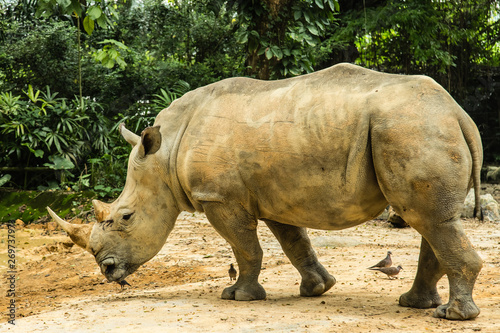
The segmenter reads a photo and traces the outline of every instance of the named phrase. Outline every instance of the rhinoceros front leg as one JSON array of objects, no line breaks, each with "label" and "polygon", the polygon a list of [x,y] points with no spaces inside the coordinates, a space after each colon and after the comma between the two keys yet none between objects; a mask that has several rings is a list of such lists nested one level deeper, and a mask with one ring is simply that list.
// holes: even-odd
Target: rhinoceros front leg
[{"label": "rhinoceros front leg", "polygon": [[225,238],[231,246],[238,264],[239,274],[236,283],[232,286],[224,289],[221,297],[224,299],[231,299],[241,301],[259,300],[266,298],[266,293],[263,287],[258,283],[258,279],[261,269],[262,259],[263,253],[259,243],[256,230],[257,226],[257,219],[246,211],[237,203],[233,204],[212,202],[209,202],[203,205],[207,218],[221,236]]},{"label": "rhinoceros front leg", "polygon": [[306,229],[298,227],[287,225],[272,221],[265,220],[266,223],[281,244],[283,250],[291,262],[301,275],[302,279],[300,287],[300,296],[318,296],[329,290],[336,282],[335,278],[329,274],[325,268],[320,264],[310,242]]},{"label": "rhinoceros front leg", "polygon": [[[458,218],[451,220],[420,228],[422,225],[416,225],[417,229],[427,241],[439,263],[437,264],[430,254],[430,250],[424,241],[424,258],[431,259],[429,263],[419,262],[419,271],[413,288],[400,299],[400,304],[418,307],[425,299],[431,306],[438,305],[439,300],[435,297],[437,292],[431,287],[442,273],[447,274],[449,282],[450,296],[447,304],[439,305],[434,313],[435,317],[457,320],[473,319],[479,315],[479,309],[472,299],[472,293],[475,282],[482,266],[482,260],[473,248],[464,231],[460,220]],[[422,281],[426,278],[430,278],[429,282]]]}]

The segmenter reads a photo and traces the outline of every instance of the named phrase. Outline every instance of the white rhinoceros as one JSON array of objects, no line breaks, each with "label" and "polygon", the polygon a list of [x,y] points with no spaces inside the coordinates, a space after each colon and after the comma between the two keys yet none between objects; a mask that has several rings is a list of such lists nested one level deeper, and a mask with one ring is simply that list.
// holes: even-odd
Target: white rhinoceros
[{"label": "white rhinoceros", "polygon": [[[436,307],[435,316],[451,319],[473,319],[480,313],[472,298],[472,289],[483,263],[464,233],[459,214],[468,191],[473,185],[478,201],[482,158],[481,138],[473,121],[442,87],[428,77],[384,74],[348,64],[339,64],[330,68],[299,77],[275,81],[262,81],[246,78],[227,79],[189,92],[158,115],[153,127],[145,128],[140,137],[121,126],[121,134],[133,147],[129,160],[126,184],[120,196],[111,205],[94,200],[97,223],[93,225],[71,225],[52,214],[77,244],[92,253],[107,280],[120,282],[151,258],[163,247],[180,211],[203,211],[212,225],[231,245],[240,269],[237,282],[223,291],[222,298],[240,300],[265,299],[266,293],[257,280],[261,269],[262,251],[256,235],[257,221],[262,219],[277,237],[284,251],[301,275],[300,295],[317,296],[329,290],[336,281],[319,262],[312,248],[305,228],[336,230],[354,226],[376,217],[390,204],[403,219],[422,235],[421,250],[416,277],[412,288],[400,297],[400,305],[418,308]],[[443,306],[435,284],[444,274],[448,275],[450,291],[449,302]]]}]

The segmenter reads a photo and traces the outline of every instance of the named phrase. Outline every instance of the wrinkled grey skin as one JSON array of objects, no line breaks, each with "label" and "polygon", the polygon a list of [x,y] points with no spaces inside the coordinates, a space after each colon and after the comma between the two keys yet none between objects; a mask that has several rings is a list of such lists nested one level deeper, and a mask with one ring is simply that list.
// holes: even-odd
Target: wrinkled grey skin
[{"label": "wrinkled grey skin", "polygon": [[[423,237],[417,274],[412,288],[400,298],[400,305],[418,308],[437,307],[434,316],[461,320],[474,318],[480,313],[472,298],[472,289],[483,263],[464,233],[459,212],[469,189],[474,186],[478,200],[482,148],[479,134],[473,122],[444,89],[428,77],[391,75],[379,73],[348,64],[340,64],[315,73],[285,80],[267,82],[244,78],[229,79],[194,90],[176,101],[157,116],[154,126],[144,130],[140,137],[120,126],[122,134],[133,147],[129,161],[126,185],[120,196],[111,205],[94,201],[97,221],[92,230],[80,231],[81,235],[91,234],[88,241],[80,244],[93,254],[103,273],[111,281],[121,281],[160,251],[181,211],[204,211],[210,222],[232,247],[240,270],[237,282],[223,291],[222,298],[241,300],[263,299],[267,296],[258,281],[263,253],[256,235],[257,220],[265,221],[302,277],[300,295],[319,296],[335,285],[335,280],[318,261],[304,228],[336,230],[355,226],[379,215],[388,204]],[[450,290],[449,302],[443,305],[435,285],[444,274],[448,275]]]}]

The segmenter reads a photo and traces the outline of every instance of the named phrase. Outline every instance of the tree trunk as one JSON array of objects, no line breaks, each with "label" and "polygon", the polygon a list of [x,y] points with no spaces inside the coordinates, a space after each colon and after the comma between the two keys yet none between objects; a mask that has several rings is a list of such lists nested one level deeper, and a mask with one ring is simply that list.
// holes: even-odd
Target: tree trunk
[{"label": "tree trunk", "polygon": [[[260,36],[264,36],[269,32],[272,37],[270,41],[270,45],[279,45],[284,38],[288,19],[287,16],[291,15],[290,7],[292,0],[260,0],[260,2],[265,11],[262,15],[256,15],[254,11],[252,21],[255,22],[255,27]],[[263,80],[267,80],[270,78],[271,68],[277,64],[276,58],[267,59],[265,52],[260,55],[258,53],[259,47],[253,51],[248,51],[246,63],[248,69],[247,74]],[[280,15],[282,17],[278,19]]]}]

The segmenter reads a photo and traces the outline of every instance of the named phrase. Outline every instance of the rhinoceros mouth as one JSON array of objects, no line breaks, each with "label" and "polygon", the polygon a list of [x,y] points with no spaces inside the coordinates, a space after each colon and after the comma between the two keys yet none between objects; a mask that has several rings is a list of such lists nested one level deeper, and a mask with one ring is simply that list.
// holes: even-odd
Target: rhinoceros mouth
[{"label": "rhinoceros mouth", "polygon": [[127,272],[126,265],[120,264],[118,262],[115,258],[111,257],[107,257],[98,264],[101,270],[101,272],[106,278],[110,282],[116,281],[119,282],[125,278],[129,273]]}]

